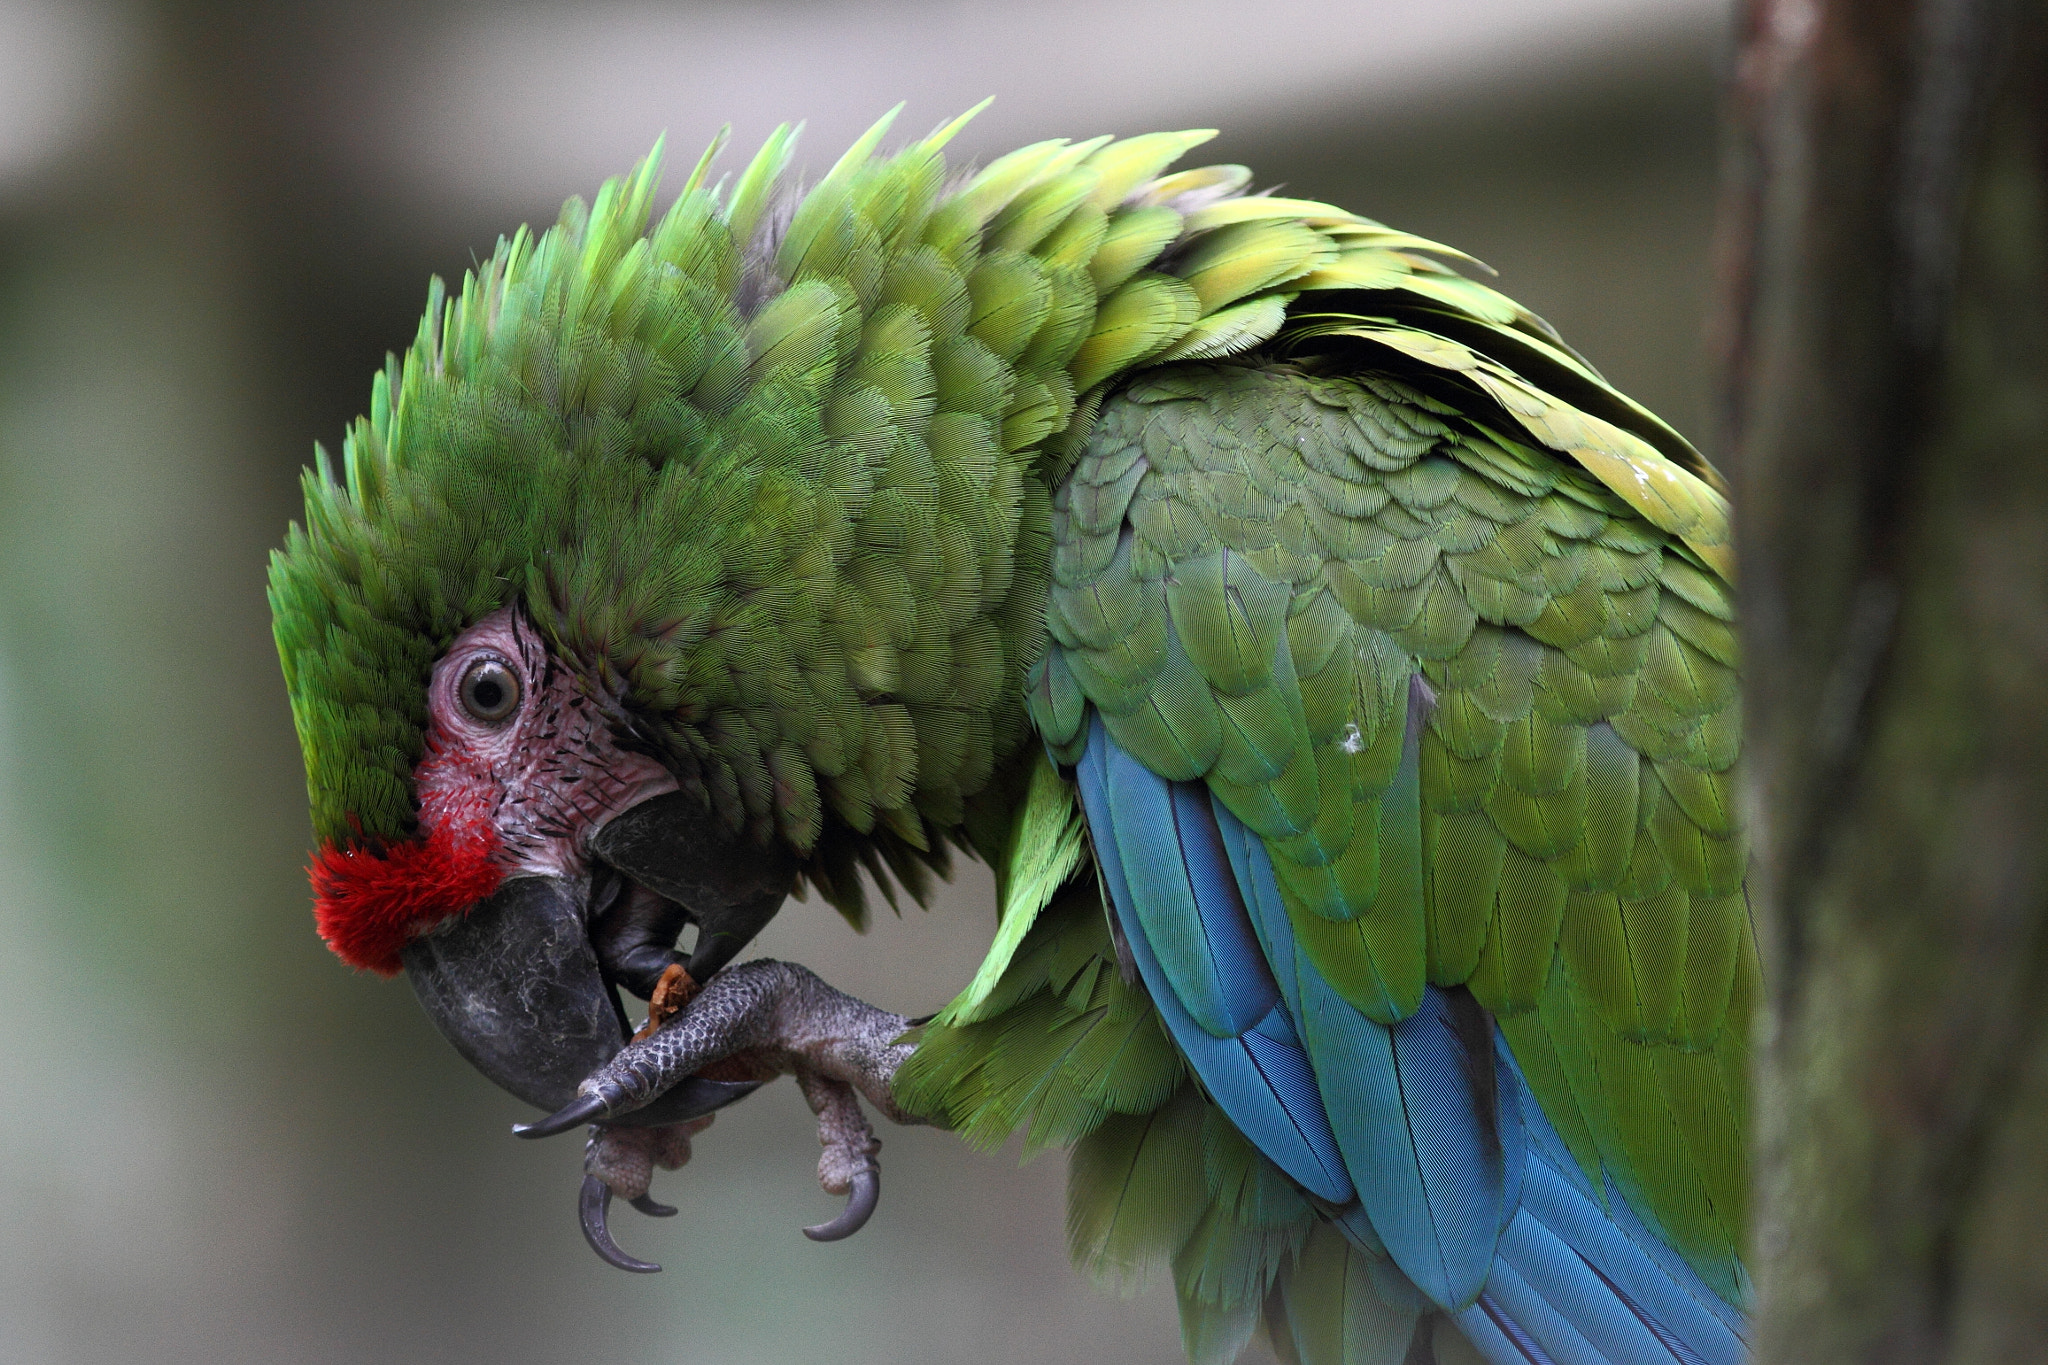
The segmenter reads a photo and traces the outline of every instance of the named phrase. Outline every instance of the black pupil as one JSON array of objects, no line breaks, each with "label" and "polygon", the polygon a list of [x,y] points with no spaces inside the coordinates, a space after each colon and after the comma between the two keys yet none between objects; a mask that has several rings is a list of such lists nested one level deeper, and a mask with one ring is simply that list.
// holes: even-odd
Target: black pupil
[{"label": "black pupil", "polygon": [[481,710],[489,711],[497,709],[504,697],[504,690],[501,683],[494,678],[486,676],[477,680],[473,687],[473,699]]}]

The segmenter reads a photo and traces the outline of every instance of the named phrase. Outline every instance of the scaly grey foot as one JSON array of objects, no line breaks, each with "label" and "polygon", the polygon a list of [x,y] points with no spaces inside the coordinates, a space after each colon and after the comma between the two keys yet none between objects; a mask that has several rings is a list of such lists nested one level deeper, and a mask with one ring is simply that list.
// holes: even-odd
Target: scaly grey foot
[{"label": "scaly grey foot", "polygon": [[602,1258],[622,1268],[641,1271],[659,1269],[620,1252],[608,1233],[607,1215],[614,1192],[656,1216],[673,1210],[653,1202],[647,1192],[654,1168],[675,1169],[689,1159],[689,1140],[709,1119],[654,1128],[615,1128],[605,1122],[635,1112],[701,1070],[722,1064],[752,1080],[793,1074],[820,1125],[819,1181],[829,1193],[848,1195],[847,1207],[831,1222],[804,1229],[815,1241],[838,1240],[860,1230],[876,1206],[879,1190],[878,1141],[860,1105],[861,1096],[894,1123],[926,1122],[897,1105],[890,1082],[915,1045],[898,1041],[912,1021],[834,990],[810,971],[793,963],[759,959],[720,971],[672,1018],[631,1043],[578,1087],[578,1099],[542,1121],[514,1128],[522,1137],[544,1137],[592,1122],[581,1208],[585,1235]]}]

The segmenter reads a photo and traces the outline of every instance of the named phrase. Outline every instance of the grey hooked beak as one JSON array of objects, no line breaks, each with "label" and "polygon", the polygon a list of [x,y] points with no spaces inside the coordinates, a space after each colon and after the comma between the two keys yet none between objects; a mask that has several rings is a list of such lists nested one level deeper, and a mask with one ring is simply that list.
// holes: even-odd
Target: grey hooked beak
[{"label": "grey hooked beak", "polygon": [[[647,997],[670,964],[680,963],[699,985],[723,968],[773,916],[793,884],[796,865],[785,851],[735,844],[698,800],[673,792],[640,803],[608,821],[591,839],[590,852],[605,866],[645,891],[589,905],[592,884],[539,875],[513,877],[467,912],[415,939],[402,950],[402,963],[427,1014],[460,1054],[495,1084],[557,1118],[578,1099],[578,1085],[617,1055],[630,1032],[614,983]],[[605,1116],[608,1127],[653,1127],[700,1118],[751,1093],[761,1082],[723,1082],[690,1075],[637,1110]],[[579,1205],[584,1236],[605,1261],[644,1273],[660,1268],[620,1252],[605,1225],[613,1190],[594,1175],[585,1178]],[[696,940],[687,958],[674,945],[686,922],[697,926]],[[631,1202],[643,1212],[657,1217],[675,1211],[644,1196]],[[570,1126],[545,1122],[517,1130],[534,1137]]]},{"label": "grey hooked beak", "polygon": [[[578,1084],[617,1053],[628,1037],[624,1016],[600,967],[588,934],[588,918],[578,886],[551,876],[512,877],[467,913],[412,941],[401,953],[405,970],[425,1011],[460,1054],[495,1084],[547,1113],[556,1112],[576,1098]],[[609,1119],[612,1124],[637,1127],[677,1123],[709,1113],[751,1093],[759,1083],[720,1082],[691,1077],[638,1110]]]}]

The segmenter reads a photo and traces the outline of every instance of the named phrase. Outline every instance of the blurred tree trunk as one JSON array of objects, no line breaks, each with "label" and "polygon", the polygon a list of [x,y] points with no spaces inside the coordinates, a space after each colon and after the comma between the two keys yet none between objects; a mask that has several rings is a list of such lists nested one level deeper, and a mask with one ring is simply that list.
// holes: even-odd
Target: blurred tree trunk
[{"label": "blurred tree trunk", "polygon": [[1755,899],[1771,992],[1760,1052],[1754,1258],[1759,1294],[1755,1356],[1764,1363],[2048,1361],[2048,19],[2039,0],[1743,0],[1721,242],[1722,441],[1736,486],[1748,668]]}]

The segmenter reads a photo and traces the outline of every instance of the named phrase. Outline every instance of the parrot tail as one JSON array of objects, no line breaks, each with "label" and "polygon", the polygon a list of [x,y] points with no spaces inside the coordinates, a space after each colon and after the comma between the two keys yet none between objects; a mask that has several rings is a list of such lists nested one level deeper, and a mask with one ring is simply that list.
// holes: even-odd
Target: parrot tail
[{"label": "parrot tail", "polygon": [[[1459,1328],[1490,1365],[1738,1365],[1746,1356],[1740,1311],[1717,1294],[1667,1243],[1639,1220],[1610,1177],[1599,1198],[1509,1059],[1527,1150],[1518,1206],[1504,1229],[1483,1293],[1454,1318]],[[1497,1052],[1506,1057],[1505,1042],[1497,1039]]]},{"label": "parrot tail", "polygon": [[1517,1093],[1502,1095],[1505,1122],[1518,1110],[1527,1143],[1517,1205],[1503,1230],[1482,1291],[1462,1312],[1445,1313],[1393,1267],[1370,1228],[1357,1226],[1356,1207],[1307,1243],[1296,1263],[1280,1272],[1260,1315],[1269,1344],[1286,1365],[1712,1365],[1739,1365],[1746,1357],[1741,1315],[1634,1215],[1610,1179],[1600,1200],[1510,1063],[1504,1070]]}]

